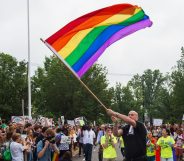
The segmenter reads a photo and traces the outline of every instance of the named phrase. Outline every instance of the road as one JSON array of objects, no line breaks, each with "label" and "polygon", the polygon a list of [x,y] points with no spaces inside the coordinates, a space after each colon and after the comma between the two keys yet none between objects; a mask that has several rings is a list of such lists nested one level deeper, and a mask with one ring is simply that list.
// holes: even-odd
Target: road
[{"label": "road", "polygon": [[[98,147],[97,145],[94,149],[93,147],[92,160],[93,161],[98,161]],[[123,159],[122,154],[121,156],[120,148],[117,146],[116,145],[117,157],[116,161],[122,161]],[[72,161],[83,161],[84,157],[80,157],[77,155],[77,151],[76,154],[72,159]]]}]

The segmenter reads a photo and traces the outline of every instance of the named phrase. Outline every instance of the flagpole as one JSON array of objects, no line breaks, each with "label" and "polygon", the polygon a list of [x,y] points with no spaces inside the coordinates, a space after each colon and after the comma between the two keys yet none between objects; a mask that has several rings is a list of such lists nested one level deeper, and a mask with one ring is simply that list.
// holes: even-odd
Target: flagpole
[{"label": "flagpole", "polygon": [[30,63],[30,34],[29,19],[29,0],[27,0],[27,20],[28,34],[28,112],[29,120],[31,117],[31,78]]},{"label": "flagpole", "polygon": [[55,50],[54,48],[41,38],[40,39],[53,53],[62,61],[69,71],[73,72],[72,73],[78,80],[83,86],[84,87],[85,87],[88,92],[98,101],[105,110],[107,110],[107,108],[98,98],[85,84],[77,75],[73,70],[64,60]]}]

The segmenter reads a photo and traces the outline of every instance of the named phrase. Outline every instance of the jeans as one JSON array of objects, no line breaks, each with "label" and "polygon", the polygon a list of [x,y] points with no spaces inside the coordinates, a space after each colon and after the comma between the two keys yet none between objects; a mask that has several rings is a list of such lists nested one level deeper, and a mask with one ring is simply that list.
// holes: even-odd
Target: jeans
[{"label": "jeans", "polygon": [[155,156],[150,156],[146,158],[148,159],[146,160],[151,161],[155,161]]},{"label": "jeans", "polygon": [[81,150],[82,152],[83,154],[84,152],[83,147],[83,143],[80,143],[79,141],[79,157],[81,154]]},{"label": "jeans", "polygon": [[99,143],[99,147],[98,156],[99,161],[103,161],[103,148]]},{"label": "jeans", "polygon": [[91,161],[92,155],[92,151],[93,145],[88,143],[86,144],[85,145],[85,150],[84,148],[85,156],[85,161]]}]

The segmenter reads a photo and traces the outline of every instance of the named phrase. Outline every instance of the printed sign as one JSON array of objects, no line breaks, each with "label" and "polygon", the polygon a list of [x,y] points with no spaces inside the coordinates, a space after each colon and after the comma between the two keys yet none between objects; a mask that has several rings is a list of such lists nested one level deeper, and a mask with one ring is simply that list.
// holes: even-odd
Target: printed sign
[{"label": "printed sign", "polygon": [[74,120],[67,120],[67,124],[72,125],[70,126],[75,126]]},{"label": "printed sign", "polygon": [[70,145],[71,141],[71,138],[68,136],[62,136],[61,139],[60,143],[69,143]]},{"label": "printed sign", "polygon": [[12,122],[16,122],[15,123],[24,125],[25,123],[25,121],[24,116],[12,116],[11,119]]},{"label": "printed sign", "polygon": [[61,122],[63,126],[64,124],[64,116],[61,116]]},{"label": "printed sign", "polygon": [[163,122],[163,120],[161,119],[153,119],[153,125],[156,126],[161,126]]},{"label": "printed sign", "polygon": [[83,126],[85,123],[83,119],[83,117],[79,117],[74,119],[75,125],[78,125]]}]

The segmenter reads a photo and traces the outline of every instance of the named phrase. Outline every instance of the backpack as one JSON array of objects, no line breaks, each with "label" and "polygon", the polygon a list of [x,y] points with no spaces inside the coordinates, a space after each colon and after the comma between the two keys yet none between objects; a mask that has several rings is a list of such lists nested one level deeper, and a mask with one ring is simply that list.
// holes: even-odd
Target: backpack
[{"label": "backpack", "polygon": [[12,159],[10,149],[6,149],[3,153],[3,159],[6,161],[10,161]]},{"label": "backpack", "polygon": [[11,142],[9,142],[9,146],[7,147],[3,153],[3,159],[6,161],[11,161],[12,157],[11,158],[10,146]]}]

